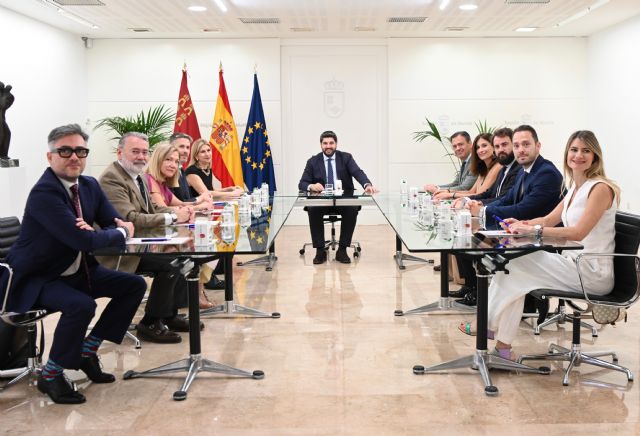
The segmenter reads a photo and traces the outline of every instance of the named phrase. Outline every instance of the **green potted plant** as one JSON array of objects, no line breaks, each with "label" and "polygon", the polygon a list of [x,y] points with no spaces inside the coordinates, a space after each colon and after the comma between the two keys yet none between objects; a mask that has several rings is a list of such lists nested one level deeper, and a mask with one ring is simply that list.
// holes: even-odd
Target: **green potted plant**
[{"label": "green potted plant", "polygon": [[150,149],[153,150],[154,146],[160,142],[167,140],[171,134],[175,120],[175,113],[163,105],[147,109],[146,113],[142,111],[134,116],[120,117],[122,116],[107,117],[98,121],[94,130],[103,127],[114,132],[117,135],[108,139],[119,140],[126,132],[137,132],[146,134],[149,138]]},{"label": "green potted plant", "polygon": [[448,157],[450,161],[454,167],[456,171],[459,171],[459,165],[456,159],[453,159],[454,155],[451,148],[451,142],[450,138],[445,136],[443,137],[439,131],[436,125],[427,118],[425,118],[428,126],[429,126],[429,130],[419,131],[413,132],[413,139],[418,142],[421,142],[429,138],[435,139],[443,148],[445,152],[444,156]]}]

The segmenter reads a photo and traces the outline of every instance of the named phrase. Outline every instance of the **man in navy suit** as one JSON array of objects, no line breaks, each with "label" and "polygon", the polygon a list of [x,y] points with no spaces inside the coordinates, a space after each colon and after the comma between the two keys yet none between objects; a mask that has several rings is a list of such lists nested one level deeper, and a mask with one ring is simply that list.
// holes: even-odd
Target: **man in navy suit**
[{"label": "man in navy suit", "polygon": [[[135,232],[132,223],[121,220],[94,178],[81,175],[86,165],[88,135],[76,124],[54,128],[48,136],[49,151],[47,156],[50,166],[32,189],[27,200],[20,234],[7,256],[7,260],[14,272],[8,305],[9,310],[21,312],[34,308],[42,308],[50,312],[61,312],[49,353],[49,359],[38,378],[37,388],[57,403],[82,403],[86,398],[75,390],[62,373],[65,368],[83,370],[94,383],[110,383],[116,379],[113,375],[102,372],[96,352],[102,341],[121,342],[141,301],[146,288],[145,280],[137,276],[109,270],[99,265],[90,253],[106,247],[124,247],[126,238]],[[111,299],[89,335],[85,338],[88,326],[94,316],[96,307],[95,299],[103,297]],[[99,225],[101,230],[94,230],[93,224]]]},{"label": "man in navy suit", "polygon": [[[537,133],[534,128],[528,125],[521,125],[513,131],[513,146],[514,154],[521,169],[518,173],[512,187],[505,195],[486,205],[476,201],[470,203],[469,208],[473,216],[479,216],[482,228],[499,228],[497,218],[515,218],[519,220],[531,219],[536,217],[545,215],[555,208],[562,196],[562,176],[553,163],[543,158],[540,154],[541,145],[538,139]],[[472,268],[463,266],[465,277],[465,284],[471,286],[471,292],[467,292],[464,298],[458,301],[464,304],[471,305],[476,305],[476,273]]]},{"label": "man in navy suit", "polygon": [[540,154],[541,145],[534,127],[522,125],[514,130],[513,143],[515,156],[522,169],[518,174],[513,186],[505,196],[487,205],[471,204],[470,209],[473,215],[480,217],[481,225],[486,228],[499,228],[499,223],[496,218],[515,218],[519,220],[528,219],[548,214],[553,209],[561,199],[562,175],[551,161],[544,159]]},{"label": "man in navy suit", "polygon": [[[356,163],[351,154],[345,152],[337,151],[337,135],[331,131],[324,131],[319,138],[322,152],[313,156],[308,160],[298,186],[300,191],[311,193],[323,192],[325,184],[335,184],[335,180],[341,180],[343,191],[354,191],[353,177],[361,184],[367,194],[378,192],[364,172]],[[341,215],[342,219],[340,231],[339,248],[336,253],[336,260],[342,263],[350,263],[350,259],[345,249],[350,246],[357,219],[358,211],[357,206],[339,206],[335,207],[308,207],[308,214],[313,246],[316,250],[316,254],[313,260],[313,264],[323,264],[328,257],[324,247],[325,242],[323,216],[332,214]]]}]

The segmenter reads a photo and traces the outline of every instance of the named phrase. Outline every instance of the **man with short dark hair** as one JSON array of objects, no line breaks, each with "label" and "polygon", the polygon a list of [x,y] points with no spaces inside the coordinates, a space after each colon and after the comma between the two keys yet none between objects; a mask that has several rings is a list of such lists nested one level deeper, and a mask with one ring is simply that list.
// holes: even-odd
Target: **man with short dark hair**
[{"label": "man with short dark hair", "polygon": [[499,228],[497,218],[515,218],[519,220],[527,219],[546,215],[556,206],[562,195],[562,175],[551,161],[544,159],[540,154],[541,143],[534,128],[528,125],[521,125],[513,131],[513,144],[514,154],[523,171],[519,172],[512,188],[506,195],[486,206],[474,203],[470,207],[472,214],[480,217],[481,225],[486,228]]},{"label": "man with short dark hair", "polygon": [[461,162],[461,168],[451,183],[439,185],[431,184],[424,185],[424,190],[432,194],[436,194],[439,192],[444,192],[467,191],[473,186],[477,178],[470,170],[470,165],[472,149],[472,144],[470,136],[467,131],[460,131],[454,133],[451,137],[451,142],[454,153]]},{"label": "man with short dark hair", "polygon": [[[518,173],[512,187],[506,194],[485,206],[480,202],[471,202],[469,208],[473,216],[480,216],[481,228],[498,228],[498,219],[514,218],[521,220],[530,219],[547,214],[553,210],[562,196],[562,175],[551,161],[545,159],[539,154],[541,146],[535,129],[528,125],[521,125],[513,131],[513,150],[518,163],[522,168]],[[476,284],[475,269],[463,267],[465,274],[465,284]],[[469,292],[461,302],[468,305],[476,305],[475,292]]]},{"label": "man with short dark hair", "polygon": [[[22,313],[32,308],[41,308],[51,312],[62,312],[54,333],[48,361],[38,378],[37,388],[57,403],[74,404],[85,402],[85,397],[74,389],[63,373],[64,369],[81,369],[95,383],[112,383],[116,377],[102,371],[96,351],[104,339],[120,344],[145,292],[146,284],[142,278],[128,273],[112,271],[99,265],[90,252],[109,247],[124,248],[126,238],[133,235],[134,228],[131,222],[125,222],[114,209],[94,178],[82,175],[89,150],[87,143],[88,137],[76,123],[53,129],[48,137],[49,149],[47,156],[50,166],[34,186],[28,197],[19,237],[6,257],[14,273],[7,309]],[[84,336],[96,310],[95,299],[103,297],[111,299],[88,336]],[[93,229],[94,224],[100,225],[100,230]]]},{"label": "man with short dark hair", "polygon": [[[325,184],[334,184],[336,180],[341,180],[343,191],[354,191],[353,177],[361,184],[367,194],[372,194],[378,191],[357,164],[351,154],[337,150],[337,135],[331,131],[325,131],[320,136],[321,153],[313,156],[308,160],[298,186],[300,191],[321,193]],[[313,246],[316,250],[316,254],[313,260],[313,264],[323,264],[327,259],[327,254],[324,246],[325,242],[323,216],[333,214],[342,216],[340,231],[339,247],[336,253],[336,260],[342,263],[350,263],[351,261],[345,249],[350,246],[357,219],[358,211],[357,206],[331,206],[329,207],[308,207],[308,214]]]}]

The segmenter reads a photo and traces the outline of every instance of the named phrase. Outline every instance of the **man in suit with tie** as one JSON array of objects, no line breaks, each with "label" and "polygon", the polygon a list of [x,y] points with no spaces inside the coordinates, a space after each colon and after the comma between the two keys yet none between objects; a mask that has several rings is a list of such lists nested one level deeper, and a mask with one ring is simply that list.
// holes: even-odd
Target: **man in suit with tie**
[{"label": "man in suit with tie", "polygon": [[[188,207],[170,208],[157,206],[152,203],[150,195],[141,175],[148,162],[149,156],[149,143],[146,135],[138,132],[130,132],[123,135],[118,144],[117,153],[117,160],[107,167],[99,179],[101,185],[107,197],[121,215],[132,222],[139,229],[148,229],[192,221],[194,211]],[[150,293],[145,308],[145,316],[136,326],[139,337],[152,342],[163,343],[177,343],[183,339],[175,332],[187,332],[189,327],[187,320],[177,315],[178,308],[185,299],[186,293],[186,282],[170,263],[172,259],[146,256],[124,256],[120,258],[112,256],[99,258],[102,264],[110,268],[131,272],[152,274],[154,278]]]},{"label": "man in suit with tie", "polygon": [[[528,125],[521,125],[514,130],[513,137],[513,150],[518,163],[522,168],[517,174],[513,186],[506,194],[485,206],[479,202],[471,202],[469,208],[473,216],[480,216],[481,228],[498,228],[497,218],[516,218],[520,220],[530,219],[548,214],[555,207],[562,196],[562,175],[551,161],[544,159],[540,154],[541,145],[538,139],[537,133],[534,128]],[[474,269],[463,266],[465,273],[465,285],[474,286],[459,302],[469,305],[476,305],[476,294],[475,290],[476,276]]]},{"label": "man in suit with tie", "polygon": [[[513,151],[513,130],[507,127],[496,130],[493,134],[492,142],[497,159],[502,166],[501,170],[493,185],[485,192],[456,200],[454,207],[460,207],[464,204],[466,207],[470,207],[474,202],[481,205],[490,203],[503,196],[509,191],[515,182],[520,166],[515,158]],[[476,295],[476,279],[475,272],[472,261],[473,259],[465,255],[458,254],[456,257],[459,273],[465,280],[465,285],[456,291],[450,291],[450,297],[462,298],[459,302],[471,305],[475,305]]]},{"label": "man in suit with tie", "polygon": [[480,194],[470,196],[468,200],[480,202],[486,205],[505,195],[513,185],[521,167],[515,158],[513,150],[513,131],[509,128],[506,127],[495,130],[492,141],[497,160],[502,166],[497,178],[493,185],[486,191]]},{"label": "man in suit with tie", "polygon": [[[52,129],[48,137],[49,150],[46,156],[50,165],[32,189],[27,200],[21,230],[6,259],[14,272],[7,309],[22,313],[32,308],[45,309],[49,312],[62,312],[54,333],[47,363],[38,377],[37,386],[40,391],[49,395],[55,403],[74,404],[85,402],[85,397],[75,390],[63,373],[63,369],[81,369],[95,383],[109,383],[115,381],[114,375],[103,372],[96,352],[103,340],[120,343],[126,332],[144,294],[146,285],[143,279],[134,275],[110,270],[99,265],[90,253],[95,250],[111,247],[124,248],[126,238],[135,232],[132,223],[123,221],[107,199],[95,178],[81,175],[86,165],[88,135],[76,123]],[[104,297],[111,299],[88,336],[84,336],[96,310],[95,299]],[[93,224],[99,225],[101,230],[94,230]]]},{"label": "man in suit with tie", "polygon": [[[299,190],[305,192],[323,192],[325,183],[335,185],[335,180],[341,180],[343,191],[354,191],[353,177],[357,180],[368,195],[378,192],[364,172],[357,164],[350,153],[337,151],[337,135],[331,131],[324,131],[320,137],[320,144],[322,152],[311,157],[307,162],[302,176],[298,186]],[[336,260],[342,263],[351,263],[345,248],[350,246],[357,219],[358,211],[357,206],[339,206],[335,207],[308,207],[308,214],[313,246],[316,250],[316,254],[313,260],[313,264],[322,264],[327,260],[327,253],[323,246],[325,242],[323,216],[332,214],[341,215],[342,219],[340,231],[339,248],[336,253]]]},{"label": "man in suit with tie", "polygon": [[534,128],[528,125],[522,125],[514,130],[513,141],[514,153],[518,162],[522,169],[518,174],[511,190],[503,197],[485,206],[477,204],[470,205],[471,215],[480,217],[481,225],[485,228],[499,228],[499,223],[496,218],[515,218],[519,220],[527,219],[546,215],[556,206],[562,195],[562,175],[551,161],[544,159],[540,154],[541,145],[538,139],[537,133]]},{"label": "man in suit with tie", "polygon": [[467,131],[460,131],[454,133],[451,137],[452,146],[454,153],[461,161],[461,168],[451,183],[441,185],[429,184],[424,185],[424,190],[434,195],[440,192],[444,192],[467,191],[473,186],[477,178],[470,170],[471,153],[473,148],[470,136]]}]

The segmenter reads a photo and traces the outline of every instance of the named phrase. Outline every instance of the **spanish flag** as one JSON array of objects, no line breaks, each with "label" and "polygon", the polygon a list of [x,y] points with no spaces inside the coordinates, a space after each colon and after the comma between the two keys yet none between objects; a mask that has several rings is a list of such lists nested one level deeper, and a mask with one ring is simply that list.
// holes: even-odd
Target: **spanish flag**
[{"label": "spanish flag", "polygon": [[229,103],[223,76],[222,66],[220,66],[219,77],[219,89],[215,112],[212,125],[212,130],[209,142],[212,150],[212,170],[217,179],[221,182],[222,187],[237,186],[244,186],[240,151],[236,126],[232,114]]}]

